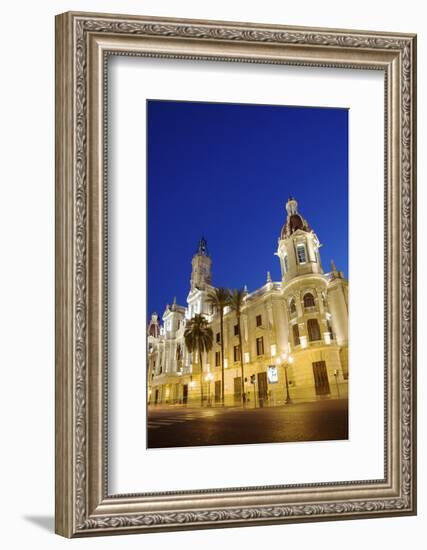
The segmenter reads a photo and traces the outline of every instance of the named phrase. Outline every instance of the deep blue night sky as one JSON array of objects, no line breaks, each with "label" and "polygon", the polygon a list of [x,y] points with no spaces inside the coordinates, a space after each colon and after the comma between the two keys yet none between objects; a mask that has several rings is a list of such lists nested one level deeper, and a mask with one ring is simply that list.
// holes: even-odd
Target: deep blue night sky
[{"label": "deep blue night sky", "polygon": [[205,236],[213,263],[213,285],[240,289],[246,283],[250,292],[264,285],[268,270],[277,282],[281,278],[279,260],[274,254],[281,228],[285,220],[285,204],[290,194],[297,199],[300,213],[306,218],[323,245],[320,251],[324,270],[330,272],[330,260],[334,259],[338,269],[348,273],[348,110],[342,109],[224,104],[150,100],[147,104],[148,118],[148,316],[155,310],[162,316],[166,305],[176,296],[178,304],[186,305],[191,271],[191,260],[201,236]]}]

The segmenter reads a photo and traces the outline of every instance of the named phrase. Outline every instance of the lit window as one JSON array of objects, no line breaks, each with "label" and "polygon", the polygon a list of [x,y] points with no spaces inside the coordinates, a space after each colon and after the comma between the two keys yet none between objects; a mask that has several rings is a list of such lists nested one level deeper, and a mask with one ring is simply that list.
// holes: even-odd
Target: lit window
[{"label": "lit window", "polygon": [[297,247],[297,252],[298,262],[299,264],[303,264],[306,263],[306,254],[305,245],[303,244],[298,244]]},{"label": "lit window", "polygon": [[264,350],[263,337],[260,337],[256,338],[256,344],[257,356],[260,356],[264,354]]},{"label": "lit window", "polygon": [[312,341],[317,341],[321,339],[320,328],[317,319],[310,319],[307,321],[307,325],[309,340]]},{"label": "lit window", "polygon": [[313,294],[309,293],[306,293],[304,296],[303,300],[305,309],[306,308],[315,307],[315,300]]},{"label": "lit window", "polygon": [[292,327],[293,335],[293,339],[295,347],[296,346],[300,345],[300,340],[299,329],[298,324],[294,324]]}]

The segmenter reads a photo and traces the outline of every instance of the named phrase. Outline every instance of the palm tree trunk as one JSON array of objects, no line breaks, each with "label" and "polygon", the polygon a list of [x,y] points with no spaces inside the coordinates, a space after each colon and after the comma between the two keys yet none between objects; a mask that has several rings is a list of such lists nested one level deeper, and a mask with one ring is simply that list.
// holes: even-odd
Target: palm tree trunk
[{"label": "palm tree trunk", "polygon": [[200,365],[200,374],[201,394],[201,406],[203,407],[204,398],[203,381],[203,370],[202,355],[202,351],[200,350],[198,350]]},{"label": "palm tree trunk", "polygon": [[220,322],[221,344],[221,356],[222,378],[221,385],[222,383],[221,392],[221,398],[222,404],[224,407],[225,399],[224,377],[224,343],[223,334],[224,330],[223,323],[223,311],[221,308],[220,315]]},{"label": "palm tree trunk", "polygon": [[240,353],[241,373],[241,380],[242,404],[245,404],[246,401],[245,396],[245,390],[244,373],[243,350],[242,341],[241,328],[240,315],[238,315],[237,320],[238,324],[239,340]]}]

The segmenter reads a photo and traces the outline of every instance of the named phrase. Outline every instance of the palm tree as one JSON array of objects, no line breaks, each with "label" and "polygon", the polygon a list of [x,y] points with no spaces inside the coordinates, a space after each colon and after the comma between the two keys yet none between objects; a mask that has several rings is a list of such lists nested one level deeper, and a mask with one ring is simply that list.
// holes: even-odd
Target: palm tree
[{"label": "palm tree", "polygon": [[200,363],[200,373],[201,395],[201,406],[203,406],[204,395],[203,390],[203,353],[211,351],[213,344],[213,332],[206,319],[203,315],[197,314],[187,323],[184,333],[184,339],[187,350],[191,353],[197,350]]},{"label": "palm tree", "polygon": [[208,297],[207,302],[211,304],[220,315],[220,333],[221,355],[221,372],[222,376],[221,389],[221,397],[222,405],[224,405],[224,340],[223,336],[224,328],[224,310],[227,305],[229,305],[230,299],[230,295],[229,290],[221,287],[220,288],[216,288],[212,291],[210,293]]},{"label": "palm tree", "polygon": [[244,298],[247,292],[243,289],[233,289],[230,293],[230,305],[231,309],[235,311],[238,328],[238,333],[240,354],[241,374],[241,383],[242,403],[244,404],[246,400],[245,397],[244,369],[243,354],[242,340],[241,325],[241,317],[242,309],[244,302]]}]

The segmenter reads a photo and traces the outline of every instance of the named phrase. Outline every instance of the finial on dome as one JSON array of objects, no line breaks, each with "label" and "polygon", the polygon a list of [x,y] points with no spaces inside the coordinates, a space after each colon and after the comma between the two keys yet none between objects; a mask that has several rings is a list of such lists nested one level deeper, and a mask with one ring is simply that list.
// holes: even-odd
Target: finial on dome
[{"label": "finial on dome", "polygon": [[289,197],[286,206],[286,210],[288,214],[288,216],[290,216],[294,214],[297,214],[298,210],[297,211],[298,206],[298,203],[294,197],[290,196]]},{"label": "finial on dome", "polygon": [[267,283],[271,283],[272,281],[271,275],[269,270],[268,272],[267,270]]}]

